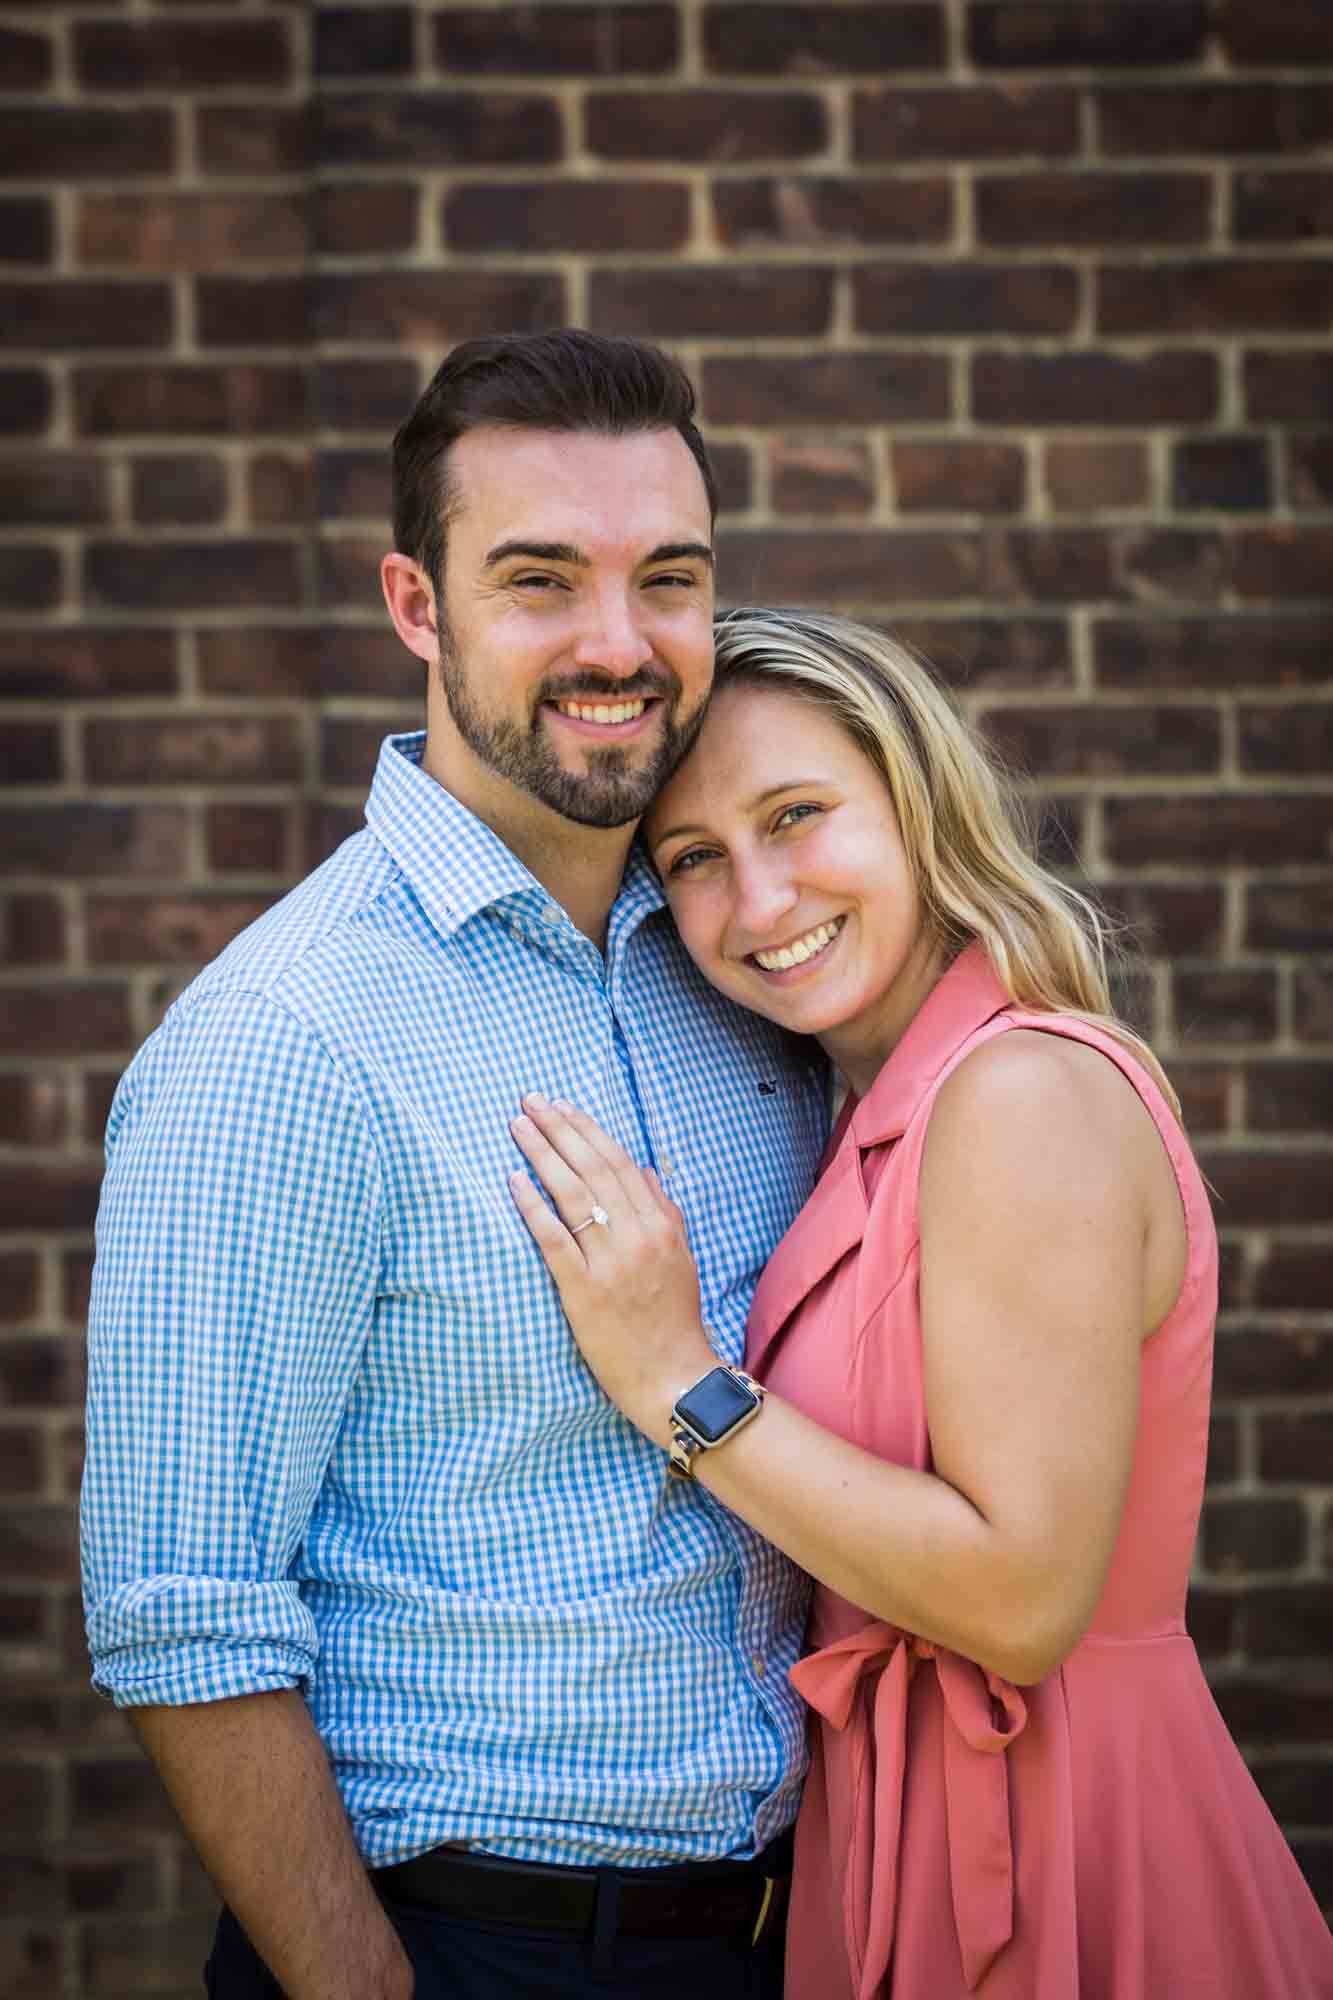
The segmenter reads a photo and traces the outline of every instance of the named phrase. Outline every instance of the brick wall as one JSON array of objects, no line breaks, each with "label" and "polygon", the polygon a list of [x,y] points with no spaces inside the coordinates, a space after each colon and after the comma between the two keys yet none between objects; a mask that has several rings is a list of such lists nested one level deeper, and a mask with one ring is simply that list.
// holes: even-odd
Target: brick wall
[{"label": "brick wall", "polygon": [[81,1340],[102,1125],[116,1073],[189,974],[356,822],[376,740],[417,711],[418,667],[387,635],[373,574],[385,538],[386,438],[445,347],[480,330],[573,320],[661,337],[693,368],[724,485],[723,593],[830,602],[887,620],[925,646],[1050,806],[1050,842],[1138,924],[1149,957],[1131,1000],[1175,1074],[1221,1206],[1226,1284],[1212,1467],[1193,1621],[1224,1709],[1324,1902],[1333,1902],[1333,783],[1333,704],[1326,667],[1333,538],[1333,15],[1326,0],[887,0],[883,3],[304,7],[279,0],[1,0],[0,27],[0,752],[12,788],[0,809],[4,967],[0,977],[0,1485],[10,1501],[0,1556],[0,1988],[15,1997],[192,1992],[211,1899],[116,1716],[86,1692],[75,1555]]}]

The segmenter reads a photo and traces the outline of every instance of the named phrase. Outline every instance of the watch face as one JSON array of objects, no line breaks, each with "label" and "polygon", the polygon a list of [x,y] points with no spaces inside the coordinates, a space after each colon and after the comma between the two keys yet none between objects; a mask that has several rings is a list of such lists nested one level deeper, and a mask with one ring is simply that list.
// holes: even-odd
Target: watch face
[{"label": "watch face", "polygon": [[729,1431],[739,1419],[755,1409],[759,1399],[723,1368],[718,1367],[679,1399],[676,1408],[680,1417],[707,1444],[715,1443]]}]

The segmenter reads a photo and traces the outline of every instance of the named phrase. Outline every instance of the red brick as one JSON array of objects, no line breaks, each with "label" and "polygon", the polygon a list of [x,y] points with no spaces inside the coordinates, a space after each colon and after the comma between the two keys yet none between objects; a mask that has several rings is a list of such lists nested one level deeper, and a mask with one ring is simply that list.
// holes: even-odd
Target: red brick
[{"label": "red brick", "polygon": [[421,701],[423,664],[405,649],[380,616],[373,625],[326,625],[320,636],[319,685],[324,694],[365,696],[398,702]]},{"label": "red brick", "polygon": [[723,244],[739,248],[805,244],[852,246],[879,243],[942,243],[948,239],[954,218],[951,184],[943,177],[872,180],[841,177],[786,176],[781,178],[715,181],[712,196],[717,235]]},{"label": "red brick", "polygon": [[59,806],[0,808],[0,848],[15,872],[75,876],[173,876],[180,872],[185,841],[185,817],[180,808],[115,806],[77,803]]},{"label": "red brick", "polygon": [[362,811],[359,806],[324,800],[309,803],[304,814],[301,832],[301,868],[307,871],[316,867],[345,839],[361,830],[364,823]]},{"label": "red brick", "polygon": [[84,1144],[100,1145],[103,1141],[121,1071],[114,1069],[106,1071],[85,1071],[81,1079],[82,1086],[81,1127]]},{"label": "red brick", "polygon": [[257,85],[265,89],[285,86],[292,77],[291,46],[285,22],[261,18],[219,20],[120,22],[87,19],[72,24],[73,60],[79,84],[89,90],[191,92]]},{"label": "red brick", "polygon": [[77,1334],[57,1336],[8,1335],[0,1344],[0,1404],[7,1410],[55,1409],[81,1404],[85,1393],[84,1343]]},{"label": "red brick", "polygon": [[52,397],[49,377],[43,369],[20,367],[0,367],[0,436],[38,435],[46,429],[51,414]]},{"label": "red brick", "polygon": [[826,269],[788,265],[683,266],[678,264],[666,268],[594,270],[589,279],[589,324],[603,331],[671,338],[770,332],[779,325],[791,336],[816,335],[828,330],[832,307],[832,273]]},{"label": "red brick", "polygon": [[341,787],[348,786],[368,791],[382,741],[393,721],[387,717],[326,717],[321,725],[320,770],[324,784]]},{"label": "red brick", "polygon": [[1247,1672],[1214,1678],[1211,1689],[1231,1734],[1239,1742],[1264,1744],[1283,1740],[1304,1744],[1333,1733],[1333,1690],[1305,1676],[1271,1672],[1264,1674]]},{"label": "red brick", "polygon": [[1333,1152],[1288,1145],[1281,1150],[1244,1150],[1210,1143],[1200,1149],[1200,1163],[1217,1193],[1216,1211],[1222,1225],[1227,1228],[1298,1227],[1304,1224],[1325,1224],[1333,1197]]},{"label": "red brick", "polygon": [[85,1990],[110,1996],[159,1995],[165,2000],[194,1991],[199,1982],[199,1969],[209,1954],[216,1912],[207,1910],[132,1919],[103,1920],[81,1926],[80,1948]]},{"label": "red brick", "polygon": [[41,196],[0,199],[0,255],[6,263],[50,264],[54,251],[54,229],[51,202]]},{"label": "red brick", "polygon": [[372,537],[355,535],[323,536],[316,545],[317,595],[321,604],[366,610],[381,600],[379,569],[384,551],[385,539],[382,533]]},{"label": "red brick", "polygon": [[1274,949],[1290,951],[1314,951],[1326,946],[1333,933],[1333,878],[1303,882],[1254,884],[1247,888],[1245,942],[1247,949]]},{"label": "red brick", "polygon": [[286,103],[234,103],[223,106],[199,105],[195,113],[196,151],[200,168],[211,176],[241,175],[250,176],[300,174],[308,165],[311,151],[312,123],[309,106]]},{"label": "red brick", "polygon": [[0,521],[17,525],[70,526],[95,525],[106,521],[109,511],[107,464],[84,453],[63,451],[29,452],[0,457]]},{"label": "red brick", "polygon": [[797,355],[705,358],[701,372],[702,404],[709,424],[759,424],[879,423],[937,421],[950,416],[949,364],[943,357],[918,353],[834,353],[812,351]]},{"label": "red brick", "polygon": [[1238,240],[1297,241],[1333,236],[1333,174],[1326,170],[1264,171],[1250,169],[1233,177],[1233,233]]},{"label": "red brick", "polygon": [[227,479],[225,462],[218,457],[200,453],[167,453],[135,458],[131,466],[133,515],[136,521],[149,524],[196,524],[220,521],[227,509]]},{"label": "red brick", "polygon": [[984,595],[1012,602],[1029,599],[1082,600],[1102,598],[1112,594],[1111,551],[1105,536],[1097,529],[1055,527],[1027,529],[987,529],[984,534]]},{"label": "red brick", "polygon": [[1248,352],[1244,359],[1244,379],[1248,417],[1257,420],[1294,421],[1328,419],[1333,409],[1333,355],[1323,348],[1262,350]]},{"label": "red brick", "polygon": [[744,511],[750,506],[752,494],[752,473],[750,453],[742,444],[713,444],[709,445],[709,456],[719,493],[720,512]]},{"label": "red brick", "polygon": [[972,361],[972,411],[979,422],[1111,426],[1210,421],[1217,410],[1217,364],[1212,354],[1194,350],[1167,350],[1135,356],[1089,351],[1044,354],[981,350]]},{"label": "red brick", "polygon": [[1260,1477],[1269,1482],[1311,1482],[1323,1485],[1333,1484],[1333,1411],[1287,1412],[1269,1411],[1260,1414],[1258,1424]]},{"label": "red brick", "polygon": [[1224,1657],[1235,1651],[1237,1643],[1237,1601],[1232,1593],[1211,1590],[1195,1585],[1189,1591],[1186,1615],[1186,1627],[1202,1659],[1206,1662]]},{"label": "red brick", "polygon": [[174,692],[176,684],[174,635],[160,629],[133,630],[101,629],[85,624],[75,627],[0,631],[0,697],[27,700],[60,697],[91,699],[101,696],[128,696]]},{"label": "red brick", "polygon": [[928,660],[939,679],[968,691],[1065,688],[1073,681],[1068,629],[1062,618],[990,618],[982,619],[895,619],[891,631]]},{"label": "red brick", "polygon": [[11,966],[58,963],[65,958],[67,941],[64,909],[55,896],[11,892],[0,905],[0,959]]},{"label": "red brick", "polygon": [[1002,707],[984,710],[979,718],[987,736],[1006,762],[1036,776],[1045,778],[1182,775],[1215,773],[1220,761],[1220,722],[1215,709],[1177,706],[1154,708],[1079,704],[1054,707]]},{"label": "red brick", "polygon": [[1326,510],[1333,505],[1333,432],[1309,436],[1291,435],[1284,440],[1287,463],[1287,497],[1293,508]]},{"label": "red brick", "polygon": [[898,508],[902,511],[951,511],[1014,512],[1022,509],[1025,497],[1025,456],[1020,446],[985,442],[920,442],[895,443],[890,454]]},{"label": "red brick", "polygon": [[1197,437],[1180,440],[1174,448],[1172,466],[1172,505],[1181,509],[1263,510],[1271,506],[1272,494],[1267,441],[1259,437]]},{"label": "red brick", "polygon": [[282,716],[225,716],[197,710],[171,718],[137,717],[131,720],[95,720],[85,724],[85,755],[89,775],[96,784],[197,784],[282,783],[300,776],[302,765],[301,739],[295,719]]},{"label": "red brick", "polygon": [[198,338],[204,346],[298,346],[309,341],[311,331],[312,285],[305,275],[270,275],[254,278],[200,278],[195,286]]},{"label": "red brick", "polygon": [[49,1055],[75,1055],[129,1048],[134,1039],[128,1008],[128,993],[124,986],[73,982],[38,986],[0,986],[0,1043],[15,1054]]},{"label": "red brick", "polygon": [[26,1249],[0,1251],[0,1323],[14,1324],[34,1317],[37,1313],[40,1293],[40,1266],[36,1253]]},{"label": "red brick", "polygon": [[444,74],[470,77],[507,74],[595,77],[610,75],[665,72],[675,69],[680,48],[675,8],[667,5],[537,5],[519,8],[443,7],[433,17],[435,61]]},{"label": "red brick", "polygon": [[721,570],[728,596],[739,601],[873,604],[936,598],[974,597],[981,594],[981,553],[976,535],[966,531],[930,533],[887,533],[883,531],[815,531],[782,533],[735,529],[721,537]]},{"label": "red brick", "polygon": [[170,610],[248,605],[277,607],[300,604],[303,589],[299,548],[294,543],[237,537],[225,540],[185,543],[106,541],[88,543],[84,553],[84,591],[89,606]]},{"label": "red brick", "polygon": [[150,1853],[126,1857],[99,1855],[78,1855],[65,1858],[62,1871],[70,1912],[82,1916],[98,1916],[116,1912],[141,1915],[161,1908],[165,1900],[158,1854]]},{"label": "red brick", "polygon": [[1323,330],[1333,315],[1333,259],[1200,259],[1186,264],[1106,266],[1098,275],[1096,324],[1100,331],[1109,334],[1228,332],[1254,329]]},{"label": "red brick", "polygon": [[1047,171],[979,177],[974,188],[979,241],[1003,246],[1110,245],[1207,240],[1211,225],[1211,184],[1203,174],[1059,173]]},{"label": "red brick", "polygon": [[859,160],[950,160],[1005,158],[1012,155],[1058,155],[1073,153],[1079,145],[1078,98],[1075,90],[1025,84],[918,90],[883,87],[856,91],[853,95],[854,156]]},{"label": "red brick", "polygon": [[[61,1077],[31,1072],[17,1076],[0,1075],[0,1131],[6,1143],[17,1146],[54,1146],[63,1143],[66,1128],[65,1091]],[[16,1040],[8,1052],[12,1054],[32,1053],[31,1036],[24,1033],[28,1022],[21,990],[12,1009],[5,1004],[9,989],[0,989],[0,1027],[17,1022]],[[58,1047],[46,1047],[41,1053],[59,1053]]]},{"label": "red brick", "polygon": [[1215,1574],[1228,1575],[1298,1569],[1305,1561],[1309,1540],[1309,1522],[1305,1506],[1296,1499],[1260,1499],[1247,1497],[1223,1500],[1210,1498],[1203,1511],[1201,1553],[1204,1566]]},{"label": "red brick", "polygon": [[1333,568],[1333,527],[1278,524],[1272,526],[1248,528],[1237,534],[1233,544],[1233,583],[1242,597],[1326,597]]},{"label": "red brick", "polygon": [[313,411],[315,424],[345,431],[364,430],[374,435],[383,449],[385,431],[392,431],[406,418],[421,386],[417,364],[390,356],[369,361],[350,359],[320,361],[313,372]]},{"label": "red brick", "polygon": [[1177,1034],[1183,1042],[1246,1043],[1270,1040],[1276,1035],[1278,1018],[1277,972],[1270,968],[1241,968],[1213,965],[1201,970],[1176,965],[1172,971],[1172,983]]},{"label": "red brick", "polygon": [[29,543],[0,546],[0,606],[23,611],[42,611],[55,609],[61,594],[61,566],[59,553],[54,549]]},{"label": "red brick", "polygon": [[411,183],[328,184],[315,190],[313,206],[314,247],[321,256],[382,255],[397,249],[409,249],[416,243],[421,190]]},{"label": "red brick", "polygon": [[55,1825],[61,1788],[57,1769],[51,1760],[25,1760],[9,1755],[0,1766],[0,1811],[9,1839],[36,1845],[49,1839]]},{"label": "red brick", "polygon": [[95,896],[88,898],[86,919],[88,957],[93,964],[158,963],[202,964],[218,955],[244,927],[256,920],[269,907],[272,897],[229,897],[195,892],[189,895],[153,897]]},{"label": "red brick", "polygon": [[206,807],[204,817],[205,847],[208,870],[215,873],[271,874],[289,871],[288,812],[282,806],[230,803]]},{"label": "red brick", "polygon": [[1119,540],[1120,567],[1128,593],[1152,603],[1173,599],[1215,600],[1220,594],[1226,581],[1227,544],[1218,533],[1206,530],[1141,528],[1126,532]]},{"label": "red brick", "polygon": [[1247,1068],[1247,1124],[1254,1132],[1298,1132],[1333,1131],[1333,1062],[1309,1062],[1262,1063]]},{"label": "red brick", "polygon": [[309,523],[313,517],[314,499],[314,469],[310,452],[287,453],[270,452],[256,454],[247,466],[246,485],[249,520],[257,526],[276,526]]},{"label": "red brick", "polygon": [[974,0],[968,15],[968,52],[976,63],[991,66],[1155,65],[1196,60],[1204,54],[1208,27],[1206,0],[1119,0],[1112,8],[1093,0]]},{"label": "red brick", "polygon": [[1254,1759],[1252,1773],[1271,1812],[1283,1824],[1294,1822],[1317,1826],[1328,1824],[1333,1817],[1333,1764],[1302,1759]]},{"label": "red brick", "polygon": [[432,269],[405,271],[370,271],[322,275],[317,292],[317,330],[320,338],[341,341],[410,341],[444,349],[459,340],[493,331],[496,326],[532,330],[565,320],[564,282],[556,273]]},{"label": "red brick", "polygon": [[330,447],[320,452],[318,464],[318,508],[321,519],[387,519],[390,507],[390,463],[384,449],[340,449]]},{"label": "red brick", "polygon": [[731,165],[751,160],[806,158],[825,149],[828,136],[826,109],[813,93],[738,92],[684,89],[667,92],[620,91],[589,96],[585,108],[586,144],[591,154],[612,159],[656,159],[680,166],[693,162],[717,161]]},{"label": "red brick", "polygon": [[1333,62],[1333,21],[1323,0],[1272,0],[1260,11],[1256,11],[1251,0],[1225,0],[1218,29],[1222,45],[1232,63],[1247,65],[1325,63]]},{"label": "red brick", "polygon": [[859,76],[871,71],[936,70],[946,67],[944,18],[936,4],[880,4],[866,0],[854,8],[810,7],[788,4],[738,5],[722,2],[704,8],[703,37],[706,65],[718,73],[829,75],[850,72]]},{"label": "red brick", "polygon": [[1279,775],[1326,775],[1333,767],[1333,702],[1317,706],[1305,704],[1241,709],[1238,715],[1239,757],[1242,770]]},{"label": "red brick", "polygon": [[73,382],[76,429],[85,436],[272,433],[301,431],[306,419],[306,380],[301,367],[237,363],[225,366],[189,364],[146,366],[128,364],[75,370]]},{"label": "red brick", "polygon": [[1104,619],[1094,625],[1095,676],[1099,684],[1108,688],[1281,687],[1320,683],[1326,679],[1333,624],[1323,615],[1276,617],[1220,614],[1198,618]]},{"label": "red brick", "polygon": [[171,171],[175,163],[174,123],[169,108],[138,105],[128,109],[82,105],[26,105],[21,116],[0,120],[0,176],[66,181],[90,178],[125,178]]},{"label": "red brick", "polygon": [[133,194],[83,195],[78,210],[77,251],[82,263],[170,271],[229,270],[239,263],[276,264],[301,258],[306,251],[306,228],[303,204],[294,196],[266,194],[241,195]]},{"label": "red brick", "polygon": [[411,74],[413,66],[413,36],[412,9],[406,5],[370,8],[345,6],[319,7],[314,12],[314,72],[317,77],[386,76]]},{"label": "red brick", "polygon": [[1171,1078],[1180,1102],[1182,1120],[1191,1137],[1224,1132],[1229,1122],[1230,1072],[1227,1067],[1210,1064],[1192,1064],[1176,1061],[1171,1064]]},{"label": "red brick", "polygon": [[1146,446],[1136,441],[1108,439],[1075,439],[1049,442],[1045,449],[1045,484],[1052,505],[1062,511],[1085,512],[1144,507],[1149,501],[1149,466]]},{"label": "red brick", "polygon": [[6,720],[0,723],[0,766],[10,784],[33,784],[59,781],[63,773],[60,730],[56,723],[32,720]]},{"label": "red brick", "polygon": [[1150,89],[1137,85],[1101,89],[1095,96],[1102,151],[1110,155],[1198,155],[1301,150],[1325,145],[1333,135],[1333,84],[1313,81],[1289,84],[1209,82]]},{"label": "red brick", "polygon": [[1130,927],[1133,944],[1144,953],[1217,957],[1223,947],[1223,894],[1218,884],[1206,883],[1148,881],[1118,878],[1096,883],[1096,898]]},{"label": "red brick", "polygon": [[1333,828],[1333,795],[1241,795],[1224,793],[1204,796],[1109,798],[1104,801],[1107,853],[1113,865],[1193,864],[1213,867],[1236,865],[1262,868],[1325,861]]},{"label": "red brick", "polygon": [[1298,1039],[1320,1041],[1333,1040],[1333,965],[1308,963],[1294,968],[1292,998],[1294,1031]]},{"label": "red brick", "polygon": [[163,347],[170,342],[174,326],[170,288],[160,283],[127,280],[111,281],[53,278],[0,284],[0,346],[78,351],[101,347]]},{"label": "red brick", "polygon": [[[1270,1241],[1256,1279],[1255,1303],[1259,1308],[1311,1312],[1333,1310],[1333,1248],[1327,1245],[1274,1242]],[[1276,1393],[1300,1393],[1311,1388],[1325,1393],[1333,1384],[1333,1336],[1305,1331],[1263,1335],[1284,1357],[1281,1362],[1265,1359],[1262,1365],[1262,1380],[1274,1382]],[[1307,1376],[1312,1367],[1319,1369],[1318,1379],[1311,1382]]]},{"label": "red brick", "polygon": [[0,70],[6,91],[37,90],[45,88],[52,78],[54,64],[52,41],[48,35],[30,32],[18,27],[2,27],[0,31]]},{"label": "red brick", "polygon": [[863,266],[852,273],[855,324],[860,331],[875,333],[996,333],[1001,331],[1054,334],[1072,331],[1078,308],[1078,275],[1065,265],[1014,264],[1006,265],[954,262],[947,264],[904,263]]},{"label": "red brick", "polygon": [[865,514],[873,508],[875,496],[875,475],[868,447],[856,440],[786,438],[773,440],[770,449],[770,489],[774,508],[781,513]]},{"label": "red brick", "polygon": [[349,166],[376,165],[446,166],[452,164],[517,164],[555,161],[561,154],[561,130],[557,106],[551,97],[513,92],[502,93],[380,90],[372,93],[342,92],[325,94],[320,100],[319,153],[321,163]]}]

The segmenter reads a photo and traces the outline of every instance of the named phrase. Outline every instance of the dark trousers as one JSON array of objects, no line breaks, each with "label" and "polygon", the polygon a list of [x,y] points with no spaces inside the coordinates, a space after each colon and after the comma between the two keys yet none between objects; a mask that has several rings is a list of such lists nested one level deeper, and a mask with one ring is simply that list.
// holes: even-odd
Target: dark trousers
[{"label": "dark trousers", "polygon": [[[740,1939],[616,1937],[599,1949],[591,1939],[462,1920],[385,1901],[416,1974],[415,2000],[576,2000],[588,1994],[599,2000],[667,2000],[782,2000],[784,1928],[779,1924],[756,1950]],[[205,1989],[211,2000],[282,2000],[282,1991],[229,1911],[223,1911],[205,1973]]]}]

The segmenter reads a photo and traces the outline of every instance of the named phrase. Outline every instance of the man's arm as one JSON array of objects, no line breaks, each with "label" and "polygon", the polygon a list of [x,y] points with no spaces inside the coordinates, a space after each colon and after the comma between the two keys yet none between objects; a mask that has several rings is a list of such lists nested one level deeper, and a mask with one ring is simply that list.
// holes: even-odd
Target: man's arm
[{"label": "man's arm", "polygon": [[290,2000],[409,2000],[415,1987],[409,1961],[368,1880],[318,1733],[297,1690],[281,1690],[213,1702],[132,1710],[131,1720],[160,1773],[189,1837],[219,1891]]}]

